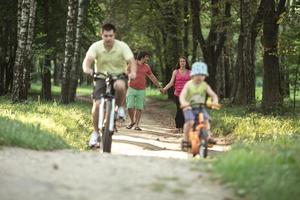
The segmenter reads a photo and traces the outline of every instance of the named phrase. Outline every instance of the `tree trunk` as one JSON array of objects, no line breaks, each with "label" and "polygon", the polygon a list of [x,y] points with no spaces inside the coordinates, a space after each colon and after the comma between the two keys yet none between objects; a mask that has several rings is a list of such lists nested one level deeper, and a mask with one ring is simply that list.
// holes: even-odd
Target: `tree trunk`
[{"label": "tree trunk", "polygon": [[[7,55],[8,39],[9,26],[3,26],[0,31],[0,43],[1,41],[0,50],[0,96],[5,94],[5,73],[7,66],[6,57]],[[6,24],[8,23],[6,22],[2,22]]]},{"label": "tree trunk", "polygon": [[275,109],[282,106],[283,100],[283,95],[281,94],[280,71],[279,61],[278,54],[278,26],[277,22],[279,15],[284,11],[285,0],[280,0],[276,13],[275,6],[275,0],[265,0],[264,6],[263,29],[263,45],[264,49],[263,60],[264,65],[263,86],[262,107],[265,112],[273,111]]},{"label": "tree trunk", "polygon": [[23,0],[21,4],[18,5],[22,8],[21,12],[21,16],[18,21],[18,45],[16,53],[16,59],[15,59],[13,84],[12,99],[13,102],[20,102],[26,100],[24,89],[28,89],[23,85],[24,67],[27,62],[26,63],[27,54],[26,49],[26,45],[28,33],[28,26],[30,13],[30,9],[31,1],[29,0]]},{"label": "tree trunk", "polygon": [[69,99],[70,79],[70,74],[74,49],[74,29],[75,17],[76,0],[69,0],[68,3],[68,13],[67,22],[66,33],[65,52],[64,63],[63,67],[62,76],[62,82],[61,97],[61,101],[63,104],[67,104],[71,101]]},{"label": "tree trunk", "polygon": [[[211,7],[211,11],[212,15],[211,20],[211,25],[209,33],[207,40],[204,39],[201,28],[201,22],[199,17],[200,5],[199,0],[191,0],[192,9],[193,27],[193,34],[197,39],[201,47],[204,59],[208,66],[209,76],[207,81],[211,86],[213,90],[216,90],[216,81],[217,63],[226,39],[228,19],[230,18],[231,2],[225,2],[223,19],[222,23],[217,22],[219,17],[221,16],[220,10],[218,4],[220,3],[219,0],[212,0]],[[218,29],[223,29],[222,33],[218,33]]]},{"label": "tree trunk", "polygon": [[233,80],[232,82],[233,77],[232,72],[233,74],[233,66],[232,68],[233,58],[232,51],[231,42],[226,42],[221,55],[219,59],[218,67],[217,72],[217,81],[218,79],[217,86],[217,91],[216,91],[218,95],[221,99],[224,98],[230,98],[231,90],[232,90]]},{"label": "tree trunk", "polygon": [[44,60],[42,66],[41,64],[42,82],[41,98],[47,101],[48,101],[52,100],[51,83],[51,69],[50,71],[51,65],[51,61],[49,53],[44,56]]},{"label": "tree trunk", "polygon": [[30,9],[28,27],[28,32],[26,46],[26,62],[24,67],[22,84],[24,87],[24,94],[23,92],[24,97],[22,98],[27,99],[28,93],[29,88],[30,90],[30,75],[33,64],[32,61],[33,56],[32,51],[32,46],[34,38],[34,30],[35,26],[36,10],[37,4],[36,0],[31,0],[30,5]]},{"label": "tree trunk", "polygon": [[[16,56],[16,54],[17,44],[11,44],[10,46],[9,55],[9,59],[6,67],[5,76],[6,77],[5,82],[5,93],[10,93],[12,92],[13,84],[14,71],[14,67]],[[13,43],[18,42],[14,41],[10,41]],[[17,38],[16,36],[15,38]]]},{"label": "tree trunk", "polygon": [[72,59],[71,79],[70,85],[69,98],[70,102],[74,102],[75,100],[76,95],[76,91],[78,84],[79,76],[80,56],[80,52],[82,33],[82,29],[81,31],[84,22],[87,8],[88,0],[79,0],[78,5],[78,12],[76,29],[75,46],[73,60]]},{"label": "tree trunk", "polygon": [[183,2],[184,5],[183,6],[184,21],[184,25],[183,30],[184,28],[183,32],[184,30],[183,37],[183,52],[185,53],[183,53],[186,58],[188,58],[189,54],[189,37],[188,39],[189,33],[189,23],[190,19],[189,14],[189,2],[185,0]]},{"label": "tree trunk", "polygon": [[57,54],[55,51],[54,56],[54,61],[53,59],[54,64],[53,77],[53,84],[56,86],[60,85],[59,84],[58,74],[59,72],[59,66],[57,60]]},{"label": "tree trunk", "polygon": [[236,71],[235,78],[235,89],[233,92],[233,104],[244,105],[253,104],[255,101],[255,77],[254,58],[251,57],[251,50],[252,46],[251,35],[252,30],[251,29],[251,24],[253,20],[251,7],[252,9],[254,5],[249,0],[240,0],[240,19],[241,17],[240,33],[238,43],[238,53],[235,67]]},{"label": "tree trunk", "polygon": [[192,42],[193,46],[192,51],[192,63],[194,63],[196,61],[197,57],[198,39],[200,32],[199,34],[200,28],[199,13],[200,7],[199,0],[192,0],[191,2],[192,20]]},{"label": "tree trunk", "polygon": [[[52,100],[51,81],[51,57],[50,53],[48,51],[44,56],[43,66],[42,64],[41,67],[42,86],[41,93],[41,98],[47,101],[51,101]],[[44,32],[46,35],[46,40],[45,49],[49,51],[50,47],[51,47],[50,28],[49,24],[50,22],[50,10],[49,1],[44,1],[43,3],[43,7],[44,13],[43,11],[44,17]]]}]

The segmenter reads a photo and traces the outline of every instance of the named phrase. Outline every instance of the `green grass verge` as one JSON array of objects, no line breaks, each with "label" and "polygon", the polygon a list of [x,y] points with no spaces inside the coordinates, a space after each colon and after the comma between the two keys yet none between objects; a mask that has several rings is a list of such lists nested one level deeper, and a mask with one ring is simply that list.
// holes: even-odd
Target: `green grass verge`
[{"label": "green grass verge", "polygon": [[213,166],[215,171],[221,175],[223,180],[232,184],[236,190],[238,195],[243,197],[247,195],[247,199],[262,200],[279,200],[298,199],[300,195],[300,156],[299,158],[300,149],[299,145],[300,139],[296,139],[283,142],[278,142],[274,143],[266,142],[249,145],[240,145],[235,147],[229,152],[216,159]]},{"label": "green grass verge", "polygon": [[92,127],[90,113],[91,105],[84,102],[67,105],[60,105],[55,102],[41,102],[29,101],[23,104],[11,104],[9,100],[1,96],[0,101],[0,145],[11,146],[16,146],[26,148],[41,150],[49,150],[70,148],[75,149],[85,149],[87,140]]},{"label": "green grass verge", "polygon": [[300,135],[300,121],[299,116],[290,114],[280,115],[276,116],[268,115],[263,115],[257,112],[250,112],[246,109],[242,107],[225,107],[220,110],[216,111],[210,111],[213,120],[212,123],[212,128],[213,132],[217,135],[226,135],[231,134],[237,141],[241,141],[245,143],[249,143],[261,141],[275,141],[280,138],[285,137],[291,137],[295,135]]},{"label": "green grass verge", "polygon": [[230,134],[234,139],[235,144],[232,150],[221,155],[216,159],[213,165],[215,170],[225,182],[232,184],[236,190],[237,194],[248,199],[260,200],[295,199],[300,195],[300,190],[299,186],[300,182],[300,149],[299,145],[300,139],[300,121],[299,116],[288,114],[278,116],[264,115],[249,111],[242,107],[226,107],[218,111],[211,111],[213,122],[212,126],[213,132],[222,135]]}]

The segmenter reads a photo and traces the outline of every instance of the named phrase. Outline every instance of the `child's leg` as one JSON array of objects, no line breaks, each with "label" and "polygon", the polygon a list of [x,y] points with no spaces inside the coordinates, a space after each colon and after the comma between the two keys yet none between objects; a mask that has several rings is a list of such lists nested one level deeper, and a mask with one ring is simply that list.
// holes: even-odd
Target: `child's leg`
[{"label": "child's leg", "polygon": [[189,132],[192,127],[193,127],[194,121],[190,121],[192,120],[185,122],[184,127],[184,131],[183,129],[184,133],[184,141],[189,141]]},{"label": "child's leg", "polygon": [[204,115],[204,117],[206,121],[206,127],[208,135],[208,142],[212,144],[216,144],[217,141],[213,139],[211,129],[210,117],[206,109],[204,108],[202,111]]},{"label": "child's leg", "polygon": [[218,141],[214,139],[212,135],[211,128],[210,130],[211,126],[210,121],[209,119],[207,122],[207,127],[208,139],[208,143],[212,144],[216,144],[217,142]]},{"label": "child's leg", "polygon": [[188,110],[184,110],[183,112],[185,120],[184,128],[183,133],[184,131],[184,141],[190,141],[188,140],[189,138],[189,131],[192,127],[194,123],[195,117],[192,110],[190,109],[186,109]]}]

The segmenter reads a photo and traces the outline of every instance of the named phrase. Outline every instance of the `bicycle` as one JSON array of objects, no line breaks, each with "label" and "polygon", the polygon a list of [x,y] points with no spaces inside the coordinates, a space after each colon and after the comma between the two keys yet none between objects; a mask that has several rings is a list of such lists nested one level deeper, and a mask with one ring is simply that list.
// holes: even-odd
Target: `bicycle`
[{"label": "bicycle", "polygon": [[[206,158],[208,154],[208,147],[213,147],[208,145],[208,131],[207,129],[208,125],[208,120],[204,120],[204,112],[200,111],[197,116],[197,117],[193,126],[189,131],[189,135],[190,149],[188,149],[188,152],[192,153],[193,157],[194,157],[198,155],[201,157]],[[202,104],[192,105],[192,109],[198,109],[200,110],[205,108],[206,107],[213,109],[220,109],[220,105],[218,104],[213,104],[209,103],[211,104]]]},{"label": "bicycle", "polygon": [[93,73],[93,78],[95,81],[101,79],[105,79],[106,85],[106,92],[100,96],[99,114],[98,127],[101,130],[102,134],[102,151],[104,152],[111,153],[112,137],[114,131],[117,131],[116,124],[116,119],[117,121],[115,110],[116,110],[114,90],[113,85],[114,81],[118,80],[119,79],[125,78],[128,76],[126,74],[116,75],[108,73],[108,74],[97,72],[98,73]]}]

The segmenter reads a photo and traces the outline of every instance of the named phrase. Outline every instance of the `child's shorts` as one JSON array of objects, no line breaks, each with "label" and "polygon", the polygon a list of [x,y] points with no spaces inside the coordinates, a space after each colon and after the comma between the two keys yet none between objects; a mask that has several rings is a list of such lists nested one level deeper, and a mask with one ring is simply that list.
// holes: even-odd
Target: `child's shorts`
[{"label": "child's shorts", "polygon": [[204,108],[195,108],[191,110],[190,109],[183,112],[185,120],[185,122],[198,120],[198,115],[201,111],[203,114],[205,122],[206,120],[210,120],[210,117],[206,109]]}]

